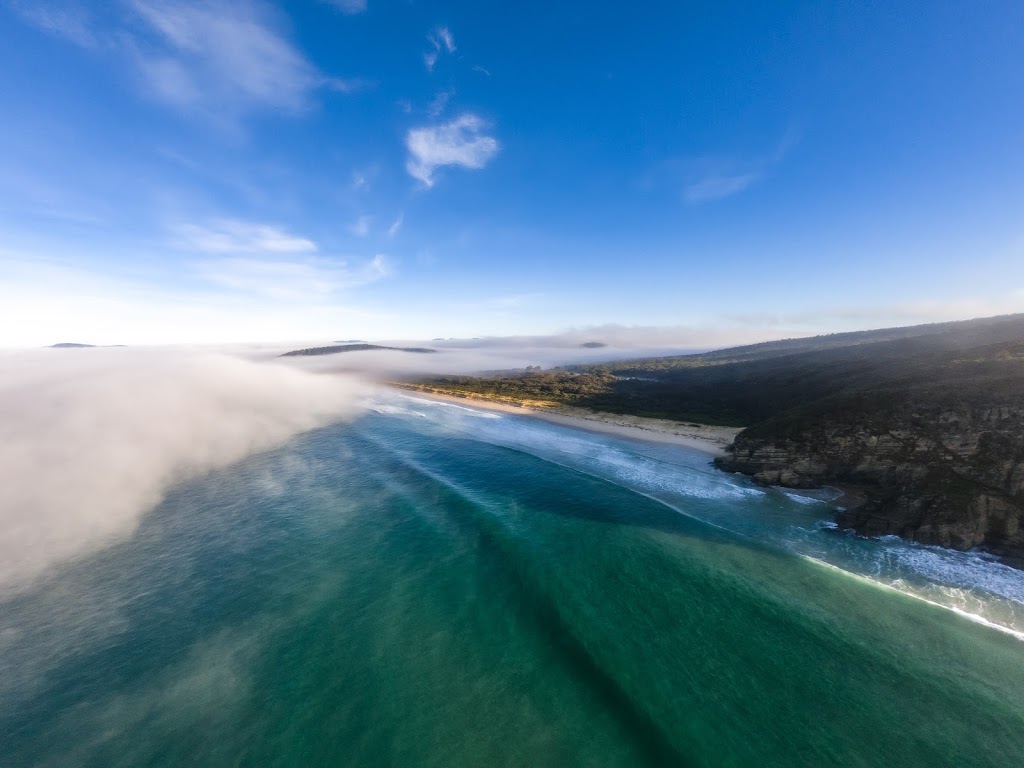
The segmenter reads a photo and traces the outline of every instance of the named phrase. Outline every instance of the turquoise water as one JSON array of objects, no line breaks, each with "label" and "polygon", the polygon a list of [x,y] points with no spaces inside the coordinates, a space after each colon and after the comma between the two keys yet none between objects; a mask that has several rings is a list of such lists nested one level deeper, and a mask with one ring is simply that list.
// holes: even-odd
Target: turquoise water
[{"label": "turquoise water", "polygon": [[754,488],[745,479],[716,472],[696,452],[584,433],[531,420],[396,397],[380,401],[359,421],[308,433],[282,449],[177,487],[129,541],[64,569],[40,588],[0,604],[0,766],[230,766],[512,766],[1020,766],[1024,760],[1024,644],[1020,637],[1024,577],[981,556],[849,537],[828,528],[829,506],[819,499]]}]

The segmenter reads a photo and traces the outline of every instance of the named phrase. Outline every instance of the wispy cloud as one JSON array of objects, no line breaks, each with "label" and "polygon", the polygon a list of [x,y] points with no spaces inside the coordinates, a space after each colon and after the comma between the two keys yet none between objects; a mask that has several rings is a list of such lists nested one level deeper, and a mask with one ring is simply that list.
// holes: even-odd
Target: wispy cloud
[{"label": "wispy cloud", "polygon": [[11,3],[10,7],[26,22],[49,34],[63,39],[85,48],[95,48],[98,42],[91,28],[91,20],[84,9],[76,6],[68,7],[50,6],[36,2],[19,1]]},{"label": "wispy cloud", "polygon": [[261,5],[251,2],[228,3],[224,2],[200,3],[183,0],[168,2],[133,0],[132,5],[151,35],[151,43],[137,42],[136,51],[141,71],[154,97],[183,108],[233,106],[239,109],[267,107],[296,112],[305,108],[310,93],[316,88],[335,84],[323,75],[289,42],[274,29],[268,11]]},{"label": "wispy cloud", "polygon": [[364,237],[369,236],[372,217],[368,215],[360,215],[349,227],[349,231],[353,236],[360,237]]},{"label": "wispy cloud", "polygon": [[228,219],[221,219],[209,225],[184,224],[176,228],[179,243],[186,248],[207,253],[227,254],[244,253],[308,253],[317,251],[317,245],[312,240],[291,234],[277,227],[271,225]]},{"label": "wispy cloud", "polygon": [[427,188],[434,186],[434,172],[439,167],[453,165],[471,169],[482,169],[498,152],[501,147],[495,138],[484,133],[488,126],[482,118],[467,113],[447,123],[409,130],[406,137],[406,146],[410,155],[406,167],[410,175],[424,183]]},{"label": "wispy cloud", "polygon": [[297,113],[306,109],[318,88],[348,93],[367,85],[363,80],[326,76],[280,31],[279,14],[260,0],[208,0],[123,0],[130,12],[102,25],[79,5],[56,0],[29,3],[20,0],[12,6],[22,19],[50,34],[89,49],[102,49],[129,60],[148,97],[179,109],[207,114],[220,120],[236,118],[241,113],[263,109]]},{"label": "wispy cloud", "polygon": [[453,36],[447,27],[438,27],[427,35],[427,39],[433,49],[424,54],[424,62],[428,71],[432,71],[442,53],[454,53],[456,47]]},{"label": "wispy cloud", "polygon": [[385,256],[380,254],[370,259],[354,265],[345,260],[314,257],[283,259],[266,259],[250,257],[234,257],[199,263],[197,273],[209,283],[241,294],[283,301],[325,300],[344,290],[366,285],[389,275],[391,270]]},{"label": "wispy cloud", "polygon": [[762,169],[733,173],[723,172],[712,172],[687,185],[684,191],[685,200],[690,203],[697,203],[725,198],[741,192],[761,179],[765,173]]},{"label": "wispy cloud", "polygon": [[722,157],[704,158],[691,162],[690,180],[684,186],[683,195],[685,202],[694,204],[723,199],[740,193],[764,179],[776,166],[782,162],[799,140],[799,134],[791,129],[783,137],[776,148],[770,154],[753,157]]},{"label": "wispy cloud", "polygon": [[438,118],[443,114],[450,100],[455,93],[454,89],[446,89],[438,92],[428,107],[428,113],[431,118]]},{"label": "wispy cloud", "polygon": [[[177,228],[178,243],[195,251],[219,257],[195,263],[195,273],[206,282],[238,294],[283,301],[322,300],[330,298],[341,291],[370,283],[391,274],[392,269],[385,255],[379,254],[368,260],[353,260],[320,255],[318,245],[310,239],[290,233],[276,226],[235,220],[220,220],[211,225],[203,226],[188,224]],[[369,233],[370,216],[360,216],[350,230],[359,237]]]},{"label": "wispy cloud", "polygon": [[400,212],[387,231],[387,236],[389,240],[394,238],[398,233],[402,226],[404,221],[404,212]]},{"label": "wispy cloud", "polygon": [[324,0],[322,1],[334,7],[342,13],[348,15],[354,15],[362,13],[367,10],[367,0]]}]

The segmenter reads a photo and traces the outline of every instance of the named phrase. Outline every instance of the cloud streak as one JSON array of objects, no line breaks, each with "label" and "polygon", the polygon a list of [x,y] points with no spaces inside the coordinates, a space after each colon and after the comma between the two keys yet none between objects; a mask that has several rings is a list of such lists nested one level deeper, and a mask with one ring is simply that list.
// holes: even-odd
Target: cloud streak
[{"label": "cloud streak", "polygon": [[176,229],[180,242],[186,248],[208,253],[230,254],[235,253],[299,253],[316,252],[317,244],[306,238],[290,234],[275,226],[231,219],[220,219],[208,226],[189,224],[182,225]]},{"label": "cloud streak", "polygon": [[406,141],[409,157],[406,166],[408,173],[429,188],[435,184],[434,173],[438,168],[446,166],[457,166],[469,169],[482,169],[500,151],[500,145],[494,137],[486,134],[488,126],[483,119],[468,112],[449,122],[438,125],[412,129],[407,133]]},{"label": "cloud streak", "polygon": [[783,137],[774,151],[769,155],[751,158],[705,158],[693,163],[690,179],[685,185],[683,191],[683,199],[690,204],[698,204],[727,198],[740,193],[760,182],[782,161],[799,140],[799,135],[790,129]]},{"label": "cloud streak", "polygon": [[424,54],[424,62],[428,72],[432,72],[438,60],[443,53],[455,53],[456,47],[452,33],[447,27],[438,27],[427,35],[427,39],[431,46],[431,50]]},{"label": "cloud streak", "polygon": [[386,234],[389,240],[394,239],[400,230],[404,222],[404,212],[400,212],[390,226],[389,226]]},{"label": "cloud streak", "polygon": [[315,258],[285,260],[236,257],[201,263],[197,270],[204,280],[235,292],[285,302],[321,301],[328,300],[341,291],[369,284],[389,275],[392,271],[384,254],[378,255],[353,267],[347,261]]},{"label": "cloud streak", "polygon": [[[221,120],[261,109],[297,113],[307,110],[313,93],[319,89],[350,92],[364,86],[364,82],[325,75],[280,31],[277,12],[259,0],[210,0],[124,0],[131,13],[103,26],[78,6],[59,2],[17,3],[12,7],[26,23],[83,48],[110,52],[130,62],[146,96],[182,111],[197,112]],[[356,0],[338,0],[337,7],[354,12],[360,3]]]},{"label": "cloud streak", "polygon": [[[348,259],[315,255],[320,250],[315,242],[271,225],[227,219],[205,226],[190,224],[179,226],[176,231],[178,245],[189,250],[222,257],[200,262],[196,265],[196,273],[206,282],[236,293],[288,302],[328,300],[339,292],[373,282],[391,274],[391,268],[384,254],[378,254],[369,260],[352,264]],[[370,232],[371,217],[363,215],[348,229],[356,237],[367,237]]]},{"label": "cloud streak", "polygon": [[211,108],[228,103],[239,109],[269,107],[293,112],[304,109],[311,91],[330,82],[301,53],[272,28],[268,12],[256,3],[151,2],[147,0],[133,0],[132,5],[152,38],[152,44],[137,43],[137,58],[151,94],[156,98],[182,108]]},{"label": "cloud streak", "polygon": [[690,203],[696,203],[722,199],[739,193],[746,189],[760,180],[764,174],[761,170],[742,173],[712,173],[697,180],[687,186],[684,191],[685,200]]}]

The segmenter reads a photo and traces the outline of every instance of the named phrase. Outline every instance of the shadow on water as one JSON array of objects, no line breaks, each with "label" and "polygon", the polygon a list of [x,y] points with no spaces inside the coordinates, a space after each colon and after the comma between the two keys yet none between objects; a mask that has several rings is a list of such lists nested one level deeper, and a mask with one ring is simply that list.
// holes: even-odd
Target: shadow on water
[{"label": "shadow on water", "polygon": [[[515,608],[523,626],[532,626],[547,646],[555,652],[576,680],[586,687],[593,698],[619,722],[647,764],[685,766],[689,764],[655,720],[621,687],[613,675],[609,674],[576,636],[574,627],[567,622],[547,591],[524,566],[528,561],[529,554],[517,550],[514,538],[484,504],[473,499],[471,494],[409,459],[392,454],[391,458],[420,475],[422,479],[444,489],[446,514],[458,527],[463,536],[474,541],[480,556],[502,572],[516,588],[513,592]],[[543,508],[569,517],[610,524],[633,524],[676,532],[681,531],[675,522],[658,514],[646,520],[634,519],[602,504],[579,505],[573,493],[553,499],[545,493]],[[528,507],[541,501],[529,492],[528,477],[516,473],[493,488],[501,495],[516,493]],[[376,441],[370,442],[381,451],[380,462],[388,458],[388,451]],[[450,472],[456,468],[449,465],[444,468]]]}]

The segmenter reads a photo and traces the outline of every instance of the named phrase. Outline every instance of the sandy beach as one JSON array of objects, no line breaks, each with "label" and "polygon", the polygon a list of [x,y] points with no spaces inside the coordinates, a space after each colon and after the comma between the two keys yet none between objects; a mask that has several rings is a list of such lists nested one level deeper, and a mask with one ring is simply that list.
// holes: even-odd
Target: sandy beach
[{"label": "sandy beach", "polygon": [[456,404],[461,406],[527,416],[558,424],[588,431],[653,442],[681,445],[714,456],[720,456],[742,428],[695,424],[627,415],[598,412],[565,406],[519,405],[470,396],[463,397],[402,387],[398,391],[411,396]]}]

